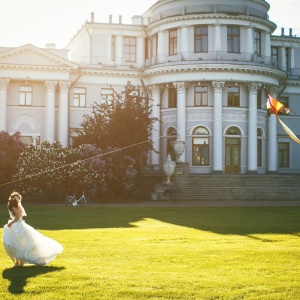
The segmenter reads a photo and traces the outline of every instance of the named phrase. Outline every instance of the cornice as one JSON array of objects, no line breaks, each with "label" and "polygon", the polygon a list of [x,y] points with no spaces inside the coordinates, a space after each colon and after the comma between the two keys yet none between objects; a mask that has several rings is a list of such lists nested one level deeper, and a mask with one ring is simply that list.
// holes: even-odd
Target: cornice
[{"label": "cornice", "polygon": [[203,14],[198,13],[200,14],[178,15],[169,17],[158,20],[151,23],[147,25],[147,30],[151,30],[159,26],[164,25],[169,23],[187,21],[192,20],[211,19],[215,21],[225,20],[246,21],[258,23],[264,25],[268,27],[273,31],[277,28],[276,24],[271,21],[264,19],[252,16],[242,15],[229,15],[221,13]]},{"label": "cornice", "polygon": [[286,72],[273,68],[264,67],[255,65],[256,66],[244,66],[233,64],[224,64],[222,65],[208,64],[205,65],[178,65],[159,67],[153,67],[150,69],[146,69],[143,74],[145,78],[146,77],[156,75],[176,73],[197,72],[236,72],[248,74],[256,74],[272,76],[277,78],[281,80],[286,79],[287,75]]},{"label": "cornice", "polygon": [[58,71],[71,72],[69,71],[73,69],[71,66],[52,66],[34,65],[29,65],[11,64],[1,64],[0,62],[0,71],[1,69],[10,70],[28,70],[33,71],[31,70],[38,71]]},{"label": "cornice", "polygon": [[92,69],[82,68],[81,70],[81,74],[83,75],[96,76],[100,76],[119,77],[128,77],[141,78],[142,74],[142,71],[138,70],[129,70],[101,69]]}]

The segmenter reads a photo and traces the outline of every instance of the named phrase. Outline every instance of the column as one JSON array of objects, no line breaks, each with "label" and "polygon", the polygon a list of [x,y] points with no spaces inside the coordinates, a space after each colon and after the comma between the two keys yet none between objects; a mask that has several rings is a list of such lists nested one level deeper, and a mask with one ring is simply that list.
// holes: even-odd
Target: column
[{"label": "column", "polygon": [[143,68],[145,64],[145,38],[143,36],[139,36],[138,38],[137,36],[137,67],[139,68]]},{"label": "column", "polygon": [[223,146],[222,123],[222,92],[225,82],[212,82],[212,84],[214,91],[214,120],[213,143],[213,172],[216,173],[223,173],[223,165],[222,161],[223,153]]},{"label": "column", "polygon": [[[184,82],[177,82],[179,83],[174,83],[174,85],[177,91],[177,134],[179,134],[182,141],[186,142],[186,93],[188,86],[188,84]],[[181,157],[182,158],[182,162],[186,162],[185,154],[185,150]]]},{"label": "column", "polygon": [[248,61],[253,61],[254,53],[254,41],[253,30],[252,26],[248,26],[250,27],[247,27],[247,39],[246,50],[247,48],[246,59]]},{"label": "column", "polygon": [[291,75],[295,75],[295,50],[294,46],[291,46],[290,49],[290,64],[289,68],[290,72]]},{"label": "column", "polygon": [[115,50],[115,54],[116,64],[118,65],[122,65],[123,63],[123,36],[121,35],[116,35],[115,41],[116,45],[115,44],[116,49]]},{"label": "column", "polygon": [[10,79],[0,79],[0,131],[7,131],[6,125],[7,107],[7,88],[9,84]]},{"label": "column", "polygon": [[255,83],[251,83],[246,85],[247,90],[248,88],[249,96],[249,104],[248,125],[248,173],[257,173],[257,92],[261,85]]},{"label": "column", "polygon": [[164,61],[163,53],[164,45],[163,46],[164,41],[163,36],[164,32],[163,31],[159,31],[161,32],[158,32],[157,45],[157,62],[160,63]]},{"label": "column", "polygon": [[280,69],[286,71],[287,69],[286,54],[286,50],[285,46],[283,46],[279,48],[280,64]]},{"label": "column", "polygon": [[183,60],[188,60],[189,56],[189,42],[188,35],[189,27],[187,26],[185,26],[181,28],[181,55]]},{"label": "column", "polygon": [[214,48],[215,58],[218,59],[222,59],[222,43],[221,30],[221,26],[220,24],[216,24],[214,30],[215,30],[214,39]]},{"label": "column", "polygon": [[[278,154],[277,133],[277,119],[275,114],[271,114],[268,120],[268,172],[271,173],[275,173],[277,172],[278,160]],[[272,97],[276,98],[279,90],[278,88],[274,87],[275,88],[271,88],[270,92],[269,92]]]},{"label": "column", "polygon": [[46,95],[45,116],[45,138],[48,142],[52,143],[54,142],[55,124],[55,89],[57,82],[58,81],[45,81],[46,91]]},{"label": "column", "polygon": [[161,137],[160,130],[160,99],[162,88],[162,87],[158,85],[154,85],[149,87],[149,90],[152,96],[152,118],[153,118],[157,119],[153,122],[152,126],[151,137],[153,144],[154,151],[151,152],[151,164],[159,165],[160,161],[160,153],[158,153],[154,152],[157,151],[161,152],[160,139],[160,135]]},{"label": "column", "polygon": [[70,82],[59,81],[60,94],[59,98],[60,100],[59,104],[59,108],[58,119],[59,117],[58,124],[58,139],[61,144],[65,147],[69,146],[68,145],[68,141],[69,133],[68,135],[69,119],[69,112],[68,97],[68,93],[70,85]]}]

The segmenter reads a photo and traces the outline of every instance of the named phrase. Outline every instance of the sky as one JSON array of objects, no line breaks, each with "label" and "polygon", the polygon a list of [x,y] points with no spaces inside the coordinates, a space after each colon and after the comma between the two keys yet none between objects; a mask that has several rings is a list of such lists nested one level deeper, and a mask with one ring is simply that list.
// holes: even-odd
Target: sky
[{"label": "sky", "polygon": [[[90,21],[92,11],[94,14],[94,22],[107,23],[111,14],[114,23],[118,23],[119,15],[122,15],[123,24],[131,24],[131,18],[135,15],[141,15],[158,0],[0,0],[0,47],[18,47],[30,43],[38,47],[44,48],[47,43],[54,43],[57,49],[61,49],[67,46],[70,40],[82,26],[86,20]],[[269,12],[269,19],[279,26],[276,34],[280,35],[281,27],[284,27],[287,35],[288,33],[288,28],[293,28],[293,34],[300,37],[300,0],[270,0],[266,1],[272,6]]]}]

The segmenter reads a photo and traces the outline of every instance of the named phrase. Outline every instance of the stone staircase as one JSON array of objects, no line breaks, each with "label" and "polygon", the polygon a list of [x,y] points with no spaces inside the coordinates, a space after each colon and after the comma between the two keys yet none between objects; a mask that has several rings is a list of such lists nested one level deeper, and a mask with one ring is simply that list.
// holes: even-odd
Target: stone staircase
[{"label": "stone staircase", "polygon": [[170,189],[169,200],[254,200],[269,200],[273,201],[296,200],[300,200],[300,175],[213,175],[189,175],[185,176],[179,175],[174,175],[172,179],[174,188]]}]

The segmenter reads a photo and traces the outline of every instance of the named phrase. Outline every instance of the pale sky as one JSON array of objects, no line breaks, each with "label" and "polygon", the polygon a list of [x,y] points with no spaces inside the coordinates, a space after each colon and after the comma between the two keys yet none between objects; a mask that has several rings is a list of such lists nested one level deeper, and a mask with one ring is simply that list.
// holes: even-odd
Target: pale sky
[{"label": "pale sky", "polygon": [[[105,23],[109,22],[109,15],[112,15],[114,23],[118,23],[119,15],[122,15],[123,24],[131,24],[131,17],[142,14],[158,0],[0,0],[0,47],[16,47],[30,43],[38,47],[45,47],[46,43],[54,43],[58,49],[65,47],[73,36],[79,30],[86,20],[90,21],[92,12],[94,12],[94,21]],[[288,34],[288,28],[293,28],[293,33],[300,37],[300,0],[268,0],[271,7],[269,14],[270,20],[277,24],[278,28],[275,34],[280,34],[280,27],[286,28],[286,34]]]}]

